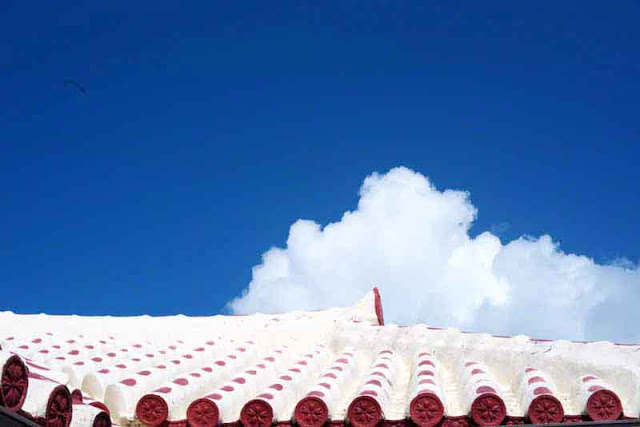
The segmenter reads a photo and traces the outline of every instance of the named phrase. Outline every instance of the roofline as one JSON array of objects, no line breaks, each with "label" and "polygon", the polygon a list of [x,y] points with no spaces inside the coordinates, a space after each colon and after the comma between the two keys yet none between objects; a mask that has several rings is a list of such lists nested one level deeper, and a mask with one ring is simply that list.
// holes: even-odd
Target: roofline
[{"label": "roofline", "polygon": [[[640,426],[640,419],[619,419],[621,420],[603,421],[587,421],[566,423],[561,423],[539,424],[537,425],[548,427],[567,427],[568,425],[577,426],[593,427],[600,426],[614,427],[617,426]],[[530,424],[531,427],[537,424]]]}]

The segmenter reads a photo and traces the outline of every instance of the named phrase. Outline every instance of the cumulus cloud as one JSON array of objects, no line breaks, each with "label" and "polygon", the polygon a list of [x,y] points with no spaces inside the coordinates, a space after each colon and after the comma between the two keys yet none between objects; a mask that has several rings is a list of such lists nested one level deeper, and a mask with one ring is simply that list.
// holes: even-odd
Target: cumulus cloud
[{"label": "cumulus cloud", "polygon": [[235,313],[276,312],[350,305],[375,285],[380,288],[387,322],[410,324],[421,322],[433,325],[500,334],[525,334],[535,337],[577,339],[640,340],[640,329],[635,326],[640,318],[635,307],[640,300],[640,271],[637,266],[618,262],[607,265],[598,264],[586,256],[564,253],[550,236],[524,237],[505,243],[489,231],[472,238],[468,233],[477,213],[466,192],[451,190],[439,191],[425,176],[400,166],[383,175],[374,173],[367,177],[362,185],[357,209],[344,214],[340,221],[323,226],[310,220],[298,220],[290,228],[286,248],[272,248],[263,254],[262,263],[253,268],[252,281],[242,295],[228,304]]}]

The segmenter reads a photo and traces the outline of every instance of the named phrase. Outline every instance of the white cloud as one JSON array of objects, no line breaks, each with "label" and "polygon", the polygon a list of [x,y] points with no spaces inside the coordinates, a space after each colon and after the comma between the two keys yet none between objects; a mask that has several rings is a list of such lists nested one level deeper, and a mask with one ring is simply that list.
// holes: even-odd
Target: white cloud
[{"label": "white cloud", "polygon": [[502,334],[527,334],[534,337],[582,339],[640,340],[640,328],[635,327],[640,317],[635,306],[640,302],[640,271],[637,266],[617,262],[610,265],[599,265],[588,257],[563,253],[549,236],[522,238],[503,244],[493,233],[485,232],[472,239],[468,232],[477,212],[466,192],[450,190],[438,191],[425,176],[405,168],[396,168],[383,175],[373,174],[366,178],[360,190],[360,199],[356,210],[345,213],[340,221],[322,227],[314,221],[299,220],[291,226],[286,248],[273,248],[264,253],[262,264],[254,267],[252,281],[241,297],[229,303],[235,313],[272,312],[350,305],[375,285],[380,287],[387,322],[410,323],[423,322],[427,324]]}]

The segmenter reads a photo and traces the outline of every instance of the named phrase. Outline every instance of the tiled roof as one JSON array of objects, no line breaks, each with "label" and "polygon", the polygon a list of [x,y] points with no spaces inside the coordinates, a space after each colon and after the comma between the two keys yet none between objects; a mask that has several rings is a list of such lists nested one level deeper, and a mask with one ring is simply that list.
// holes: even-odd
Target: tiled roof
[{"label": "tiled roof", "polygon": [[372,427],[378,424],[415,424],[421,427],[513,424],[615,419],[640,416],[640,346],[603,342],[583,343],[531,339],[525,336],[503,337],[422,326],[384,325],[380,297],[376,289],[352,307],[312,312],[301,311],[278,315],[191,317],[101,317],[18,315],[8,312],[0,313],[0,365],[2,369],[0,400],[2,405],[40,423],[81,426],[136,425],[188,425],[196,427],[240,422],[248,427],[262,427],[274,423],[296,423],[304,427],[349,423],[357,427]]}]

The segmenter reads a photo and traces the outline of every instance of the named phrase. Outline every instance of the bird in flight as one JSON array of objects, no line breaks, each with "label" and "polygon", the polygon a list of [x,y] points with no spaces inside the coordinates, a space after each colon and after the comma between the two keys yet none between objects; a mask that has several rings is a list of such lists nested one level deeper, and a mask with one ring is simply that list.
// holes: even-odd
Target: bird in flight
[{"label": "bird in flight", "polygon": [[64,80],[64,85],[67,86],[72,86],[78,89],[81,93],[86,94],[86,89],[79,84],[75,81],[73,80],[68,79]]}]

